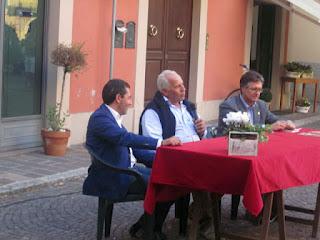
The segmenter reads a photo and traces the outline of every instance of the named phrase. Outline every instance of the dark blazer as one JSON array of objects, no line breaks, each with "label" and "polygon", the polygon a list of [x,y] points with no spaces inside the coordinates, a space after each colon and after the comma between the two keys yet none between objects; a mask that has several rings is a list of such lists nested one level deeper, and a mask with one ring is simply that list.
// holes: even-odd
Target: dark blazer
[{"label": "dark blazer", "polygon": [[[88,123],[86,141],[87,145],[106,162],[112,165],[123,168],[130,168],[130,155],[128,147],[146,149],[156,149],[157,143],[157,139],[147,137],[134,134],[127,131],[124,127],[120,128],[110,111],[103,103],[91,116]],[[132,182],[133,178],[128,176],[111,173],[102,168],[93,162],[89,168],[88,172],[88,176],[85,181],[83,187],[83,193],[87,195],[101,196],[110,199],[115,199],[124,197],[127,192],[129,186]]]},{"label": "dark blazer", "polygon": [[[236,95],[229,98],[220,104],[219,109],[219,117],[218,128],[217,132],[219,136],[223,135],[226,126],[223,120],[229,112],[239,112],[237,111],[245,112],[247,111],[245,106],[241,100],[240,95]],[[278,117],[269,111],[269,110],[265,102],[261,100],[258,100],[255,105],[254,112],[254,124],[271,124],[277,121],[278,121]]]}]

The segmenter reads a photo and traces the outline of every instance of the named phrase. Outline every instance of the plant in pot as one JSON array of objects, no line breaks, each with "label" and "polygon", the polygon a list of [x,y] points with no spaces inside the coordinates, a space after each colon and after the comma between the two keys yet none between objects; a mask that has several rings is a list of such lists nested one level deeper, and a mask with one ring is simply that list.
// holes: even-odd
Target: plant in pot
[{"label": "plant in pot", "polygon": [[302,113],[308,113],[309,110],[311,105],[310,101],[305,97],[301,97],[303,98],[299,98],[296,102],[296,111]]},{"label": "plant in pot", "polygon": [[303,68],[301,64],[297,62],[288,62],[288,63],[284,65],[285,71],[286,69],[286,74],[284,74],[288,77],[296,78],[300,77],[303,71],[302,68]]},{"label": "plant in pot", "polygon": [[301,65],[302,75],[303,78],[313,78],[313,70],[311,66],[312,65]]},{"label": "plant in pot", "polygon": [[269,108],[270,108],[270,104],[272,99],[272,94],[270,89],[268,88],[263,88],[262,92],[261,93],[259,98],[264,101],[265,101],[268,107]]},{"label": "plant in pot", "polygon": [[86,64],[86,57],[87,55],[82,49],[83,44],[73,44],[69,45],[65,44],[59,44],[56,49],[53,50],[51,54],[51,62],[55,65],[63,68],[63,75],[60,98],[56,105],[49,107],[46,116],[48,127],[41,130],[41,134],[43,141],[44,150],[46,154],[56,156],[62,156],[65,154],[68,142],[70,135],[70,130],[64,128],[65,120],[68,115],[62,111],[62,107],[65,88],[66,76],[71,73],[79,70],[83,68]]}]

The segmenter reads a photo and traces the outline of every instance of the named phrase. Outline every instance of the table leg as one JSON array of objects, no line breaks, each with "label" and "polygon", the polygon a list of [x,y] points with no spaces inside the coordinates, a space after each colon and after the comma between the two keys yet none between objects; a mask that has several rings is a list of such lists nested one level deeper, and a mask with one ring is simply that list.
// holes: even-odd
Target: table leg
[{"label": "table leg", "polygon": [[202,209],[205,206],[202,206],[204,202],[209,202],[204,198],[208,198],[208,194],[203,192],[193,192],[192,195],[194,202],[194,210],[192,214],[192,219],[190,228],[188,236],[188,240],[196,240],[197,238],[197,233],[199,222],[203,212]]},{"label": "table leg", "polygon": [[284,240],[286,239],[285,230],[285,222],[284,209],[283,192],[281,189],[280,191],[276,192],[277,209],[278,218],[279,230],[279,238],[280,240]]},{"label": "table leg", "polygon": [[306,84],[304,82],[302,85],[302,97],[305,97],[305,90]]},{"label": "table leg", "polygon": [[280,110],[282,110],[283,101],[283,97],[285,85],[285,81],[283,79],[281,85],[281,89],[280,104]]},{"label": "table leg", "polygon": [[292,102],[292,112],[296,111],[295,110],[296,95],[296,84],[294,81],[293,99]]},{"label": "table leg", "polygon": [[220,196],[218,194],[214,193],[212,195],[212,205],[213,207],[212,212],[215,235],[215,239],[217,240],[219,240],[221,239],[220,228],[220,211],[219,206]]},{"label": "table leg", "polygon": [[314,107],[313,112],[316,112],[317,108],[317,102],[318,88],[318,83],[316,83],[315,86],[314,102]]},{"label": "table leg", "polygon": [[266,199],[264,205],[263,214],[262,225],[262,229],[260,237],[260,240],[265,240],[268,238],[268,234],[270,222],[270,219],[272,207],[272,202],[274,193],[273,192],[271,193],[267,193],[266,195]]},{"label": "table leg", "polygon": [[315,238],[317,237],[318,227],[319,223],[320,209],[320,184],[318,184],[318,190],[317,197],[316,206],[314,214],[314,218],[312,228],[312,237]]}]

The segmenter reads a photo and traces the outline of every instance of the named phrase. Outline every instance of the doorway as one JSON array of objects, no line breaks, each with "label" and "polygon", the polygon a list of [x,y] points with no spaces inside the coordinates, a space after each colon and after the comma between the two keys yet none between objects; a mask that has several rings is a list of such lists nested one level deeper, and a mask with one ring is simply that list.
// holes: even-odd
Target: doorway
[{"label": "doorway", "polygon": [[42,101],[42,74],[43,52],[43,37],[45,4],[45,0],[18,0],[16,1],[2,1],[1,6],[1,32],[0,49],[2,54],[0,64],[1,73],[0,77],[1,91],[1,98],[0,146],[0,150],[37,146],[41,145],[40,136],[40,130],[42,123],[41,111]]},{"label": "doorway", "polygon": [[251,44],[250,65],[250,69],[256,70],[263,75],[265,80],[264,87],[267,88],[271,88],[272,71],[273,61],[274,36],[275,32],[275,27],[276,7],[275,5],[261,4],[255,6],[253,10],[253,15],[252,38]]},{"label": "doorway", "polygon": [[157,90],[156,80],[159,73],[163,70],[168,69],[173,70],[180,74],[184,82],[186,89],[188,89],[189,81],[190,56],[191,38],[192,14],[193,0],[149,0],[148,21],[148,30],[146,60],[145,85],[145,94],[144,99],[146,103],[151,100]]}]

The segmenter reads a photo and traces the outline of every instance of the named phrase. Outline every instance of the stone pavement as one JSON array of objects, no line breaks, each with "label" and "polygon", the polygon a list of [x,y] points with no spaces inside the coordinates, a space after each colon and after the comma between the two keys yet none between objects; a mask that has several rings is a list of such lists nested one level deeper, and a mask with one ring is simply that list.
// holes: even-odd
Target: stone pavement
[{"label": "stone pavement", "polygon": [[[45,155],[42,148],[29,149],[10,152],[6,152],[0,153],[0,195],[48,183],[79,176],[85,176],[90,162],[89,156],[82,145],[76,145],[68,149],[67,154],[63,157],[54,157]],[[314,113],[305,114],[297,113],[285,114],[281,113],[276,113],[283,119],[291,119],[299,126],[320,122],[320,113]],[[210,124],[216,124],[216,121],[209,123]]]},{"label": "stone pavement", "polygon": [[[26,191],[20,191],[14,194],[4,195],[0,195],[0,240],[92,240],[96,239],[96,226],[98,202],[97,197],[85,196],[81,194],[83,178],[74,178],[68,181],[60,181],[54,184],[49,184],[44,187],[39,187]],[[143,211],[143,201],[137,202],[115,204],[113,215],[110,240],[131,240],[128,231],[130,226],[139,218]],[[253,225],[244,219],[245,211],[241,203],[237,221],[233,221],[229,219],[230,209],[230,195],[227,195],[222,198],[222,226],[223,230],[232,233],[240,233],[249,236],[258,236],[262,227]],[[293,204],[300,206],[314,207],[316,195],[316,185],[306,187],[291,189],[285,191],[285,197],[286,203]],[[296,223],[286,222],[286,230],[287,240],[311,240],[311,227]],[[172,207],[164,225],[163,231],[167,234],[169,240],[179,240],[186,239],[178,236],[178,222],[174,217],[174,208]],[[268,239],[274,240],[278,239],[278,223],[271,223],[270,232]],[[199,234],[198,240],[214,239],[212,231],[208,230],[206,235]],[[315,239],[320,240],[319,236]]]}]

